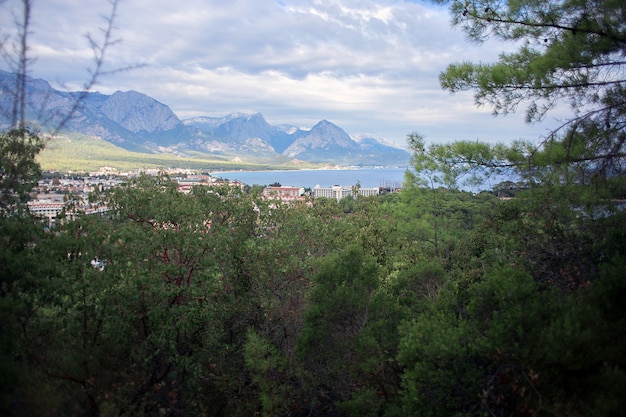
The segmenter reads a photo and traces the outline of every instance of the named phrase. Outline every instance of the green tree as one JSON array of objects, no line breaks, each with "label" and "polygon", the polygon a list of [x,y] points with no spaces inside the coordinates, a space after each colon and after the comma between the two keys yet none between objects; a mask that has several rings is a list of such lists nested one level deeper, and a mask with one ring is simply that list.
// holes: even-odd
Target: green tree
[{"label": "green tree", "polygon": [[[137,357],[143,357],[142,376],[146,398],[156,409],[163,408],[173,415],[178,412],[209,414],[224,412],[233,415],[249,411],[254,404],[239,399],[236,393],[251,390],[245,384],[245,368],[243,350],[248,327],[258,321],[261,313],[254,295],[255,279],[251,262],[255,261],[253,245],[258,235],[258,216],[253,199],[237,188],[228,186],[194,188],[189,196],[178,192],[176,182],[166,177],[144,177],[117,191],[112,199],[128,223],[126,236],[113,239],[122,271],[142,283],[141,292],[135,292],[134,309],[146,313],[146,323],[140,323]],[[136,245],[142,248],[129,258],[128,254]],[[160,390],[154,389],[154,383],[160,384]]]},{"label": "green tree", "polygon": [[344,219],[349,228],[345,233],[344,241],[358,244],[366,254],[375,258],[379,266],[389,270],[393,268],[393,261],[398,252],[397,237],[398,219],[394,215],[393,207],[383,204],[381,196],[361,197],[353,201],[352,212]]},{"label": "green tree", "polygon": [[[47,255],[47,284],[20,294],[21,299],[30,300],[34,307],[23,326],[21,347],[39,373],[37,386],[57,389],[60,393],[48,408],[64,415],[174,415],[187,414],[210,415],[249,415],[255,408],[255,388],[248,383],[244,349],[250,326],[265,330],[263,308],[274,301],[259,298],[275,290],[260,291],[259,287],[267,283],[257,277],[255,263],[266,240],[261,233],[268,221],[261,219],[254,200],[235,187],[197,187],[188,195],[178,192],[176,182],[165,176],[153,177],[141,176],[114,190],[106,200],[114,212],[108,217],[83,217],[59,226],[52,238],[36,246]],[[95,257],[105,261],[103,271],[89,265]]]},{"label": "green tree", "polygon": [[[625,317],[618,310],[618,300],[624,297],[623,268],[623,255],[616,253],[602,265],[600,274],[592,287],[579,287],[574,293],[564,294],[546,283],[538,282],[519,268],[492,266],[492,270],[481,276],[474,275],[472,279],[449,279],[436,296],[425,301],[415,318],[401,324],[398,359],[403,368],[403,391],[398,401],[403,415],[447,416],[451,415],[468,416],[494,415],[518,416],[541,415],[603,416],[618,415],[624,405],[624,340],[618,336]],[[623,242],[623,236],[615,239]]]},{"label": "green tree", "polygon": [[306,309],[303,316],[303,326],[297,342],[298,356],[306,373],[309,390],[309,407],[319,415],[331,415],[340,412],[344,415],[362,415],[375,416],[383,412],[385,406],[394,400],[399,386],[399,372],[394,360],[397,343],[396,323],[402,318],[393,295],[383,287],[380,275],[381,269],[374,258],[357,245],[352,244],[344,250],[321,259],[320,270],[315,274]]},{"label": "green tree", "polygon": [[17,203],[22,203],[39,179],[41,174],[40,167],[35,161],[35,157],[44,146],[39,136],[25,129],[14,129],[0,133],[0,211],[10,209]]},{"label": "green tree", "polygon": [[360,249],[354,246],[347,249],[344,253],[331,255],[323,260],[323,265],[314,278],[314,286],[310,294],[310,300],[304,316],[304,327],[298,341],[298,348],[307,366],[315,375],[315,379],[321,386],[326,385],[333,388],[332,395],[345,394],[349,388],[348,369],[352,362],[351,357],[354,353],[354,342],[368,324],[371,296],[378,286],[377,267],[372,258],[366,257]]},{"label": "green tree", "polygon": [[[417,243],[417,253],[432,255],[450,260],[451,253],[458,245],[461,240],[480,220],[484,214],[494,205],[495,201],[487,195],[474,195],[465,191],[460,191],[458,187],[476,185],[487,173],[477,161],[488,151],[480,143],[426,144],[424,137],[416,132],[408,135],[408,142],[413,153],[410,169],[406,171],[404,188],[400,198],[402,204],[397,206],[397,216],[402,220],[400,228],[406,238]],[[459,152],[473,153],[473,162],[461,162]]]},{"label": "green tree", "polygon": [[[220,373],[210,365],[219,362],[216,347],[221,328],[222,309],[215,310],[219,284],[215,258],[203,255],[217,243],[206,234],[205,213],[193,198],[177,192],[174,183],[158,179],[152,181],[142,178],[116,191],[110,201],[112,208],[120,205],[113,218],[83,217],[59,226],[54,235],[37,245],[46,255],[46,269],[39,276],[37,286],[15,296],[30,302],[33,308],[22,324],[21,347],[39,374],[39,387],[56,387],[59,393],[49,409],[64,415],[135,415],[152,414],[160,410],[168,416],[187,410],[209,414],[215,410],[193,408],[200,398],[221,398],[210,373]],[[91,264],[95,258],[105,261],[104,268],[94,268]],[[197,379],[207,374],[207,384],[197,386]]]},{"label": "green tree", "polygon": [[[462,25],[471,40],[482,41],[490,37],[522,42],[518,52],[502,55],[496,64],[459,63],[450,65],[440,78],[443,88],[452,92],[474,89],[477,105],[491,105],[496,114],[512,112],[528,101],[527,121],[539,121],[553,108],[563,102],[572,103],[572,117],[538,144],[518,140],[509,145],[463,141],[428,145],[418,133],[408,136],[414,154],[413,169],[407,177],[434,213],[444,213],[445,201],[440,195],[427,196],[429,189],[471,186],[504,178],[521,185],[513,200],[494,205],[454,254],[457,261],[446,264],[446,269],[428,268],[420,262],[398,274],[394,288],[402,297],[398,299],[418,316],[402,325],[398,359],[404,367],[400,407],[403,415],[613,415],[623,404],[623,389],[611,388],[623,379],[623,361],[613,354],[623,351],[623,341],[615,336],[623,317],[610,312],[623,291],[613,275],[622,263],[624,216],[610,200],[624,196],[624,134],[626,103],[624,99],[624,5],[620,2],[571,1],[556,2],[438,1],[451,5],[453,23]],[[430,230],[427,222],[415,223],[422,237],[441,243],[442,217],[432,217]],[[431,295],[417,304],[405,295],[424,294],[421,277],[429,277],[437,284]],[[608,359],[600,365],[597,358],[603,355]],[[599,293],[607,304],[597,304]]]},{"label": "green tree", "polygon": [[[623,195],[626,136],[626,63],[623,58],[626,46],[626,6],[619,0],[514,1],[502,2],[490,0],[457,1],[435,0],[436,4],[450,4],[453,25],[461,26],[471,41],[481,42],[490,38],[519,42],[520,46],[517,52],[501,54],[499,62],[489,64],[464,62],[451,64],[440,77],[442,87],[451,92],[474,90],[477,105],[490,105],[496,115],[517,111],[519,106],[528,103],[526,114],[528,122],[541,121],[549,111],[562,104],[571,106],[572,116],[537,145],[527,142],[514,143],[504,153],[502,147],[496,147],[483,162],[490,167],[514,166],[526,179],[532,181],[564,183],[598,189],[613,195]],[[472,162],[472,153],[457,152],[457,159],[463,162]]]},{"label": "green tree", "polygon": [[[0,365],[0,415],[20,415],[18,411],[24,407],[24,399],[37,378],[28,365],[28,356],[22,343],[22,326],[37,306],[30,297],[25,297],[21,295],[37,291],[45,264],[40,261],[48,256],[44,246],[40,244],[46,237],[39,221],[33,218],[27,210],[21,209],[8,212],[0,212]],[[40,400],[46,397],[45,393],[41,392]]]}]

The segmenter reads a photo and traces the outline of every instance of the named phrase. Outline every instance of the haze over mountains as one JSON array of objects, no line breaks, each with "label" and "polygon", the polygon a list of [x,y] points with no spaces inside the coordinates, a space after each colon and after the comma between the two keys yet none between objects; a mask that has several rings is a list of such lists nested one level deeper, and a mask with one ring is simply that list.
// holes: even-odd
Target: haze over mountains
[{"label": "haze over mountains", "polygon": [[[299,160],[308,162],[371,166],[375,165],[404,166],[409,162],[410,154],[405,150],[385,143],[382,139],[365,136],[353,138],[338,126],[324,119],[308,130],[289,125],[270,125],[260,113],[252,114],[235,113],[222,117],[197,117],[181,121],[168,106],[146,95],[136,91],[116,92],[110,96],[94,92],[65,92],[53,89],[47,81],[28,78],[27,85],[26,118],[44,131],[56,128],[71,110],[77,98],[81,98],[78,108],[64,124],[63,131],[94,136],[128,150],[151,153],[170,153],[178,155],[201,154],[225,155],[247,160]],[[0,124],[4,129],[11,125],[16,75],[0,70]]]}]

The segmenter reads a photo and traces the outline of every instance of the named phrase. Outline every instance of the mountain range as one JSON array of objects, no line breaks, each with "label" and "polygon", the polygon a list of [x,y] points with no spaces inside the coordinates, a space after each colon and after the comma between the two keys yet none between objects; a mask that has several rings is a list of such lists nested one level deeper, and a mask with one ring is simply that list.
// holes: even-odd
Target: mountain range
[{"label": "mountain range", "polygon": [[[260,113],[253,114],[233,113],[223,117],[198,117],[182,120],[166,105],[144,94],[134,91],[118,91],[110,95],[93,92],[67,92],[54,89],[47,81],[27,77],[26,84],[25,118],[41,131],[52,131],[62,124],[62,132],[73,132],[95,137],[130,151],[152,153],[170,153],[183,156],[205,154],[228,156],[251,161],[260,160],[291,161],[296,160],[314,163],[326,163],[370,166],[375,165],[398,166],[407,165],[411,155],[405,150],[387,143],[382,139],[369,136],[352,137],[338,126],[326,120],[322,120],[309,129],[300,128],[290,125],[270,125]],[[5,129],[11,126],[14,111],[16,76],[12,73],[0,71],[0,127]]]}]

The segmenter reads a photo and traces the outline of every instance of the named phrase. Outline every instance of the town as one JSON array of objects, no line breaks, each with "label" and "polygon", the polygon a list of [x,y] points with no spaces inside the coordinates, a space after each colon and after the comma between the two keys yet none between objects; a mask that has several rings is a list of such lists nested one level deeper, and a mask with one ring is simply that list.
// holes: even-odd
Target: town
[{"label": "town", "polygon": [[[89,196],[104,192],[140,175],[168,175],[178,183],[178,190],[183,193],[189,193],[196,186],[217,186],[226,184],[250,192],[253,186],[237,181],[226,180],[208,173],[198,173],[192,170],[180,169],[159,170],[155,169],[121,172],[109,167],[104,167],[96,172],[79,174],[73,173],[45,172],[30,194],[27,206],[31,213],[42,218],[48,226],[52,226],[62,218],[72,220],[79,214],[88,215],[103,215],[110,210],[104,203]],[[309,198],[326,198],[340,200],[348,197],[352,198],[374,196],[391,192],[399,192],[402,188],[394,187],[370,187],[335,185],[328,187],[316,186],[312,189],[290,185],[273,184],[263,187],[261,193],[263,197],[288,203],[296,201],[303,201]]]}]

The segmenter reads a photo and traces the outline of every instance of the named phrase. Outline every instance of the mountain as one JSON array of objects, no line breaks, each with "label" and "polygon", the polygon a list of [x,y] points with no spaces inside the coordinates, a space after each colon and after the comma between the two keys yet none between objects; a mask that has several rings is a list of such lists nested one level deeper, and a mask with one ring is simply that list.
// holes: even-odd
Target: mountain
[{"label": "mountain", "polygon": [[[394,165],[393,160],[394,161],[406,161],[407,164],[411,155],[405,150],[392,143],[388,143],[388,141],[382,138],[379,138],[368,135],[362,135],[362,136],[354,138],[360,149],[362,154],[362,165],[366,165],[370,166],[375,165]],[[382,160],[389,161],[389,162],[383,164],[376,163],[381,160],[378,155],[385,155]],[[405,162],[399,162],[395,165],[403,165]]]},{"label": "mountain", "polygon": [[282,128],[271,126],[260,113],[249,115],[241,113],[234,113],[221,118],[207,117],[200,117],[184,120],[185,126],[192,129],[197,140],[203,139],[204,143],[200,142],[200,147],[208,151],[216,149],[244,150],[250,148],[257,151],[270,152],[281,154],[292,141],[289,134]]},{"label": "mountain", "polygon": [[[159,151],[161,147],[188,141],[192,138],[183,124],[169,107],[146,95],[136,92],[117,92],[111,95],[106,95],[95,92],[63,92],[52,88],[47,81],[28,78],[26,86],[25,117],[36,127],[44,131],[54,131],[62,124],[62,130],[98,137],[128,150],[147,152]],[[15,75],[0,70],[0,126],[6,128],[11,125],[15,80]],[[77,103],[79,103],[69,120],[67,116]]]},{"label": "mountain", "polygon": [[285,155],[293,158],[304,159],[314,162],[322,162],[337,155],[350,154],[359,149],[358,144],[350,138],[348,134],[342,129],[326,120],[322,120],[315,125],[311,130],[307,131],[300,130],[291,135],[296,138],[291,145],[286,148],[284,152]]},{"label": "mountain", "polygon": [[[298,160],[316,163],[328,163],[348,165],[406,165],[410,157],[409,152],[386,143],[381,139],[370,137],[353,138],[338,126],[326,120],[322,120],[308,130],[288,125],[270,125],[260,113],[253,114],[233,113],[223,117],[197,117],[181,121],[168,106],[144,94],[134,91],[118,91],[110,95],[93,92],[65,92],[54,89],[47,81],[27,78],[26,118],[36,127],[44,131],[54,131],[62,123],[63,131],[74,132],[96,137],[128,150],[153,153],[161,152],[179,155],[204,153],[220,155],[253,161],[262,159],[275,161]],[[12,125],[15,74],[0,71],[0,127],[5,129]],[[78,104],[70,119],[65,117]]]}]

